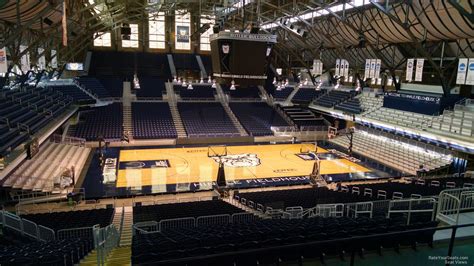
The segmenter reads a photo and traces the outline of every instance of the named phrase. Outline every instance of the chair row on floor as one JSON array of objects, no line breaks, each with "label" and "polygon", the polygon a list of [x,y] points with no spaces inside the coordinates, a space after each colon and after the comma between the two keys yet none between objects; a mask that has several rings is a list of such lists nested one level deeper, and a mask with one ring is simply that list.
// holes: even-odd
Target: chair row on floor
[{"label": "chair row on floor", "polygon": [[[406,230],[436,227],[437,223],[424,220],[417,220],[408,226],[400,219],[388,219],[383,217],[373,218],[349,218],[345,217],[335,218],[328,218],[317,217],[305,219],[279,220],[270,219],[241,223],[235,223],[189,228],[170,229],[164,232],[134,235],[132,246],[132,264],[146,263],[151,264],[169,260],[182,260],[188,258],[187,262],[182,261],[175,264],[170,263],[166,265],[248,265],[275,264],[280,261],[299,261],[303,258],[319,258],[328,255],[335,255],[350,251],[375,250],[403,245],[413,245],[417,243],[431,243],[433,239],[434,229],[428,230],[421,233],[402,233]],[[372,235],[395,232],[400,233],[391,237],[370,237]],[[369,237],[362,240],[350,240],[351,237]],[[288,246],[296,243],[298,246]]]}]

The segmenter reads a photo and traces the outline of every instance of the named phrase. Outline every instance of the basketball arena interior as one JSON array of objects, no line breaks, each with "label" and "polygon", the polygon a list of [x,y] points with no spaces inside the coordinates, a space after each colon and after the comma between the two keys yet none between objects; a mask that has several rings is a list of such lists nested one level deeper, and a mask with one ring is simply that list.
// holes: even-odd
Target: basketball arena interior
[{"label": "basketball arena interior", "polygon": [[333,265],[474,265],[474,9],[472,0],[150,0],[0,0],[0,265],[206,265],[223,266],[274,265],[288,266]]}]

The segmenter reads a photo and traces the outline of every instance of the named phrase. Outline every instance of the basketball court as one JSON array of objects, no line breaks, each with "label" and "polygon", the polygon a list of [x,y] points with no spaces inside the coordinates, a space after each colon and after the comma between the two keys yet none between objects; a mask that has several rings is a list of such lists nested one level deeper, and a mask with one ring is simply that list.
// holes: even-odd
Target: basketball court
[{"label": "basketball court", "polygon": [[224,165],[227,182],[254,179],[289,177],[307,176],[312,173],[316,153],[320,160],[320,175],[366,173],[370,170],[346,158],[339,153],[334,153],[319,147],[316,149],[314,143],[299,144],[252,145],[246,146],[221,146],[177,148],[121,150],[119,155],[118,174],[116,184],[117,188],[148,186],[156,186],[172,184],[195,183],[214,182],[216,180],[220,159]]}]

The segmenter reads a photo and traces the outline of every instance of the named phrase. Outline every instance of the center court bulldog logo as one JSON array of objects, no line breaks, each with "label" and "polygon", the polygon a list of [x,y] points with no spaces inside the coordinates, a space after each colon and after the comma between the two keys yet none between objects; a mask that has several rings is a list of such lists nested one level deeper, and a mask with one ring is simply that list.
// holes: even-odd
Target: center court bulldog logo
[{"label": "center court bulldog logo", "polygon": [[260,160],[257,156],[256,154],[246,153],[248,154],[237,154],[222,156],[221,158],[217,157],[212,157],[218,164],[220,159],[224,165],[224,166],[231,167],[254,167],[260,165]]}]

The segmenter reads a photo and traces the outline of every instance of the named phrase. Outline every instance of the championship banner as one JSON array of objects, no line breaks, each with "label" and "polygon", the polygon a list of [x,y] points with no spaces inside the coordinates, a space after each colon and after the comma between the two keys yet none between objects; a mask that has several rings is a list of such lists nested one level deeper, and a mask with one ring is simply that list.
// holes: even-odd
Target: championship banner
[{"label": "championship banner", "polygon": [[416,64],[415,77],[415,81],[419,81],[420,82],[422,81],[423,67],[424,63],[424,59],[417,59]]},{"label": "championship banner", "polygon": [[335,76],[340,76],[340,65],[341,61],[340,59],[336,59],[335,74]]},{"label": "championship banner", "polygon": [[46,61],[45,57],[44,50],[43,48],[38,48],[38,54],[39,56],[37,64],[39,69],[40,70],[44,70],[46,67]]},{"label": "championship banner", "polygon": [[343,72],[344,77],[348,78],[349,74],[349,62],[346,60],[344,60],[344,74]]},{"label": "championship banner", "polygon": [[467,71],[466,80],[465,84],[468,85],[474,85],[474,58],[470,58],[468,62],[468,67]]},{"label": "championship banner", "polygon": [[414,59],[407,59],[406,77],[407,82],[408,81],[412,81],[413,77],[413,73]]},{"label": "championship banner", "polygon": [[0,50],[0,73],[6,73],[8,71],[7,56],[6,52],[6,48],[5,47],[1,49]]},{"label": "championship banner", "polygon": [[465,84],[467,71],[468,59],[466,58],[460,58],[459,61],[458,65],[457,72],[456,84],[461,85]]},{"label": "championship banner", "polygon": [[376,78],[375,74],[376,60],[377,59],[370,59],[370,67],[369,78]]},{"label": "championship banner", "polygon": [[58,68],[57,54],[55,53],[57,53],[56,50],[51,50],[51,67],[54,68]]},{"label": "championship banner", "polygon": [[370,60],[372,59],[366,59],[365,68],[364,76],[364,80],[368,79],[370,76]]},{"label": "championship banner", "polygon": [[189,43],[190,39],[189,30],[189,26],[176,26],[176,41],[178,42],[185,43]]},{"label": "championship banner", "polygon": [[319,62],[318,67],[319,65],[318,70],[318,74],[321,75],[322,75],[323,71],[323,62],[319,60],[318,59]]},{"label": "championship banner", "polygon": [[62,42],[63,46],[67,46],[68,39],[67,28],[67,18],[66,9],[67,1],[65,0],[63,1],[62,10]]},{"label": "championship banner", "polygon": [[381,65],[381,59],[376,59],[375,72],[375,78],[379,78],[380,77]]},{"label": "championship banner", "polygon": [[[30,69],[30,59],[29,52],[27,52],[21,57],[20,61],[21,67],[21,71],[24,73],[28,72]],[[23,53],[28,47],[24,45],[20,45],[20,53]]]}]

